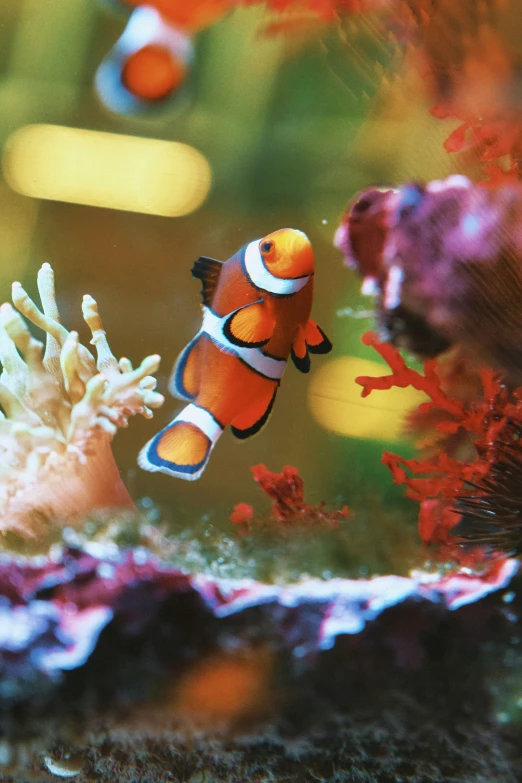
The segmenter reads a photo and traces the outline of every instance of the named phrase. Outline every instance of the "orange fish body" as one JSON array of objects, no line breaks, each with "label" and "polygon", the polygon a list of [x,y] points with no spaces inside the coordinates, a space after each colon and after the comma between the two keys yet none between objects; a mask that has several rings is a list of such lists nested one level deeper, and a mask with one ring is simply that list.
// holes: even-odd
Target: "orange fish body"
[{"label": "orange fish body", "polygon": [[231,0],[149,0],[145,4],[140,0],[123,0],[123,5],[134,9],[123,33],[98,69],[95,79],[97,91],[103,103],[110,109],[119,113],[135,113],[161,104],[176,93],[185,81],[187,73],[194,56],[192,37],[224,16],[232,9]]},{"label": "orange fish body", "polygon": [[314,265],[313,253],[309,240],[301,231],[283,229],[248,244],[225,263],[200,257],[191,272],[203,282],[203,323],[200,331],[180,355],[171,377],[170,391],[190,403],[170,424],[150,441],[139,454],[139,465],[145,469],[162,472],[190,480],[198,479],[205,468],[213,448],[226,426],[231,425],[233,434],[241,440],[258,433],[268,420],[289,356],[303,373],[310,369],[309,353],[325,353],[331,350],[331,344],[319,327],[309,318],[312,306]]}]

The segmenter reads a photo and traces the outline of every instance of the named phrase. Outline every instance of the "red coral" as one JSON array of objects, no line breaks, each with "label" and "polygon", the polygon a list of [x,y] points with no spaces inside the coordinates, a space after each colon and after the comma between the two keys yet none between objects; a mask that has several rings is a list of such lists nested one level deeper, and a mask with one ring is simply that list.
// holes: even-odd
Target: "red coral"
[{"label": "red coral", "polygon": [[499,165],[491,162],[484,164],[484,172],[488,178],[488,179],[480,183],[481,186],[494,188],[506,184],[512,184],[520,182],[519,168],[517,163],[511,155],[509,165],[505,168],[503,168]]},{"label": "red coral", "polygon": [[284,466],[282,473],[274,473],[268,470],[265,465],[260,464],[252,467],[253,478],[268,496],[274,500],[272,508],[272,516],[277,522],[288,523],[303,515],[307,515],[309,507],[305,504],[303,495],[304,483],[297,469],[292,466]]},{"label": "red coral", "polygon": [[230,517],[231,522],[235,524],[242,525],[248,524],[252,520],[254,516],[254,511],[253,507],[249,504],[245,503],[236,504]]},{"label": "red coral", "polygon": [[[364,3],[360,0],[264,0],[264,3],[269,9],[280,13],[289,12],[300,13],[308,11],[315,14],[319,17],[329,21],[334,19],[337,14],[342,14],[358,12],[362,10]],[[235,5],[251,5],[260,4],[263,0],[235,0]]]},{"label": "red coral", "polygon": [[[449,411],[434,407],[428,411],[416,409],[407,414],[405,419],[404,434],[415,438],[415,444],[421,456],[430,456],[441,450],[452,456],[457,456],[461,459],[469,458],[474,454],[473,437],[463,429],[455,433],[441,432],[440,424],[445,421],[450,422],[456,419]],[[442,390],[449,398],[462,401],[465,405],[483,398],[483,389],[479,371],[466,355],[464,350],[459,345],[437,357],[437,376]]]},{"label": "red coral", "polygon": [[360,377],[355,380],[363,387],[362,396],[367,396],[372,390],[411,386],[425,392],[432,400],[421,405],[419,410],[429,412],[435,408],[451,415],[440,420],[436,425],[437,431],[452,434],[464,429],[475,437],[475,457],[468,461],[459,460],[442,451],[425,459],[406,459],[388,452],[383,453],[383,462],[389,469],[396,484],[405,484],[407,496],[420,503],[419,534],[425,544],[451,545],[458,542],[450,533],[459,520],[459,514],[455,512],[456,501],[467,496],[471,485],[475,485],[487,475],[510,431],[522,423],[522,388],[510,395],[497,376],[490,370],[481,371],[483,394],[481,399],[467,402],[451,397],[442,388],[437,372],[437,362],[433,360],[425,362],[423,375],[408,367],[398,351],[388,343],[381,343],[374,333],[368,332],[363,337],[363,342],[373,347],[385,360],[392,371],[391,375],[380,377]]},{"label": "red coral", "polygon": [[[251,468],[254,479],[268,496],[274,500],[270,515],[274,521],[286,525],[302,521],[307,523],[338,527],[339,519],[348,517],[349,513],[348,505],[337,511],[327,511],[323,502],[314,507],[304,502],[304,483],[297,469],[292,466],[284,466],[282,473],[272,473],[265,465],[261,464]],[[231,520],[237,524],[251,521],[253,514],[252,507],[244,503],[239,503],[234,509]]]},{"label": "red coral", "polygon": [[[443,145],[447,152],[454,153],[463,150],[471,152],[475,162],[498,161],[496,176],[501,176],[505,169],[501,159],[508,155],[511,164],[519,160],[522,149],[522,114],[513,99],[517,77],[517,50],[510,42],[508,32],[513,19],[511,9],[495,0],[485,0],[479,4],[474,0],[410,0],[411,9],[417,7],[416,19],[420,46],[416,56],[421,62],[428,95],[437,104],[430,113],[441,119],[455,118],[461,122],[450,134]],[[512,166],[508,165],[507,178],[512,179]]]},{"label": "red coral", "polygon": [[[428,94],[437,104],[432,110],[432,115],[441,119],[456,118],[462,122],[449,136],[443,146],[450,153],[471,149],[484,167],[488,186],[494,181],[518,179],[517,163],[522,157],[522,114],[506,102],[516,78],[516,49],[505,41],[510,18],[500,13],[495,0],[487,0],[477,6],[476,0],[441,0],[435,3],[430,0],[410,0],[406,3],[377,0],[230,0],[231,5],[245,6],[263,4],[274,16],[264,28],[266,34],[297,34],[310,32],[315,25],[332,22],[345,16],[367,14],[377,17],[383,30],[387,30],[409,47],[410,55],[424,78]],[[508,155],[507,169],[499,160]],[[487,165],[490,161],[498,161],[493,169]]]},{"label": "red coral", "polygon": [[462,402],[446,395],[441,387],[437,372],[437,360],[430,360],[424,363],[424,376],[407,366],[405,361],[399,352],[391,343],[381,342],[376,334],[372,332],[366,332],[362,337],[363,344],[374,348],[389,366],[392,371],[392,375],[380,377],[359,376],[356,381],[359,385],[363,386],[362,397],[366,397],[374,390],[384,390],[396,387],[405,388],[411,386],[417,390],[425,392],[433,402],[422,404],[422,410],[426,411],[435,406],[458,417],[462,415],[464,406]]},{"label": "red coral", "polygon": [[[429,112],[435,117],[442,119],[455,118],[463,121],[447,138],[443,146],[448,153],[456,153],[464,150],[472,151],[483,165],[484,172],[488,178],[483,183],[490,187],[520,180],[517,163],[522,157],[522,116],[515,114],[508,116],[505,112],[497,118],[493,112],[489,117],[480,116],[471,110],[463,110],[453,105],[439,104]],[[506,157],[508,161],[507,166],[501,166],[500,161]]]}]

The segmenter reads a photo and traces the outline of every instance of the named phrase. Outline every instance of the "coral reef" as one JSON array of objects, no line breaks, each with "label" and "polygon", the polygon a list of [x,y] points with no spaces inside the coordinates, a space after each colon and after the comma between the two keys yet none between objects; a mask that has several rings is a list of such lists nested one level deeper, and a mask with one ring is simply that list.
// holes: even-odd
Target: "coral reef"
[{"label": "coral reef", "polygon": [[[38,537],[44,534],[49,523],[70,523],[85,517],[94,510],[114,507],[132,508],[132,501],[122,481],[112,455],[110,443],[118,428],[127,426],[130,417],[138,413],[150,419],[153,409],[162,405],[163,397],[155,391],[156,381],[151,375],[158,369],[159,356],[148,356],[135,370],[128,359],[116,360],[109,347],[95,300],[89,296],[84,297],[82,307],[83,317],[91,332],[97,359],[79,341],[78,332],[68,331],[60,322],[55,296],[53,271],[49,264],[44,264],[38,274],[38,286],[43,312],[39,309],[19,283],[13,283],[12,298],[14,306],[3,304],[0,309],[0,358],[3,368],[0,380],[0,403],[3,413],[0,422],[0,446],[2,461],[0,472],[0,532],[14,531],[24,536]],[[21,315],[46,333],[45,351],[43,344],[32,336]]]},{"label": "coral reef", "polygon": [[[407,413],[404,425],[404,433],[409,437],[413,436],[418,453],[423,456],[430,456],[440,451],[463,460],[471,460],[474,456],[473,435],[463,429],[452,432],[443,431],[438,425],[445,421],[454,421],[452,414],[446,410],[439,408],[431,408],[427,410],[421,407]],[[483,401],[484,397],[480,371],[469,362],[459,345],[452,350],[448,351],[437,357],[436,372],[440,388],[445,395],[468,406],[475,402]]]},{"label": "coral reef", "polygon": [[[362,396],[367,396],[372,390],[411,386],[426,393],[431,401],[420,405],[420,414],[429,414],[434,410],[446,413],[435,425],[438,432],[451,435],[464,431],[473,435],[474,454],[471,459],[461,460],[451,456],[443,449],[424,459],[405,459],[387,452],[383,453],[383,461],[389,468],[396,483],[406,485],[408,496],[420,503],[419,532],[423,543],[458,544],[463,542],[451,534],[456,532],[472,543],[486,546],[490,551],[517,553],[521,548],[520,503],[515,489],[520,471],[520,433],[522,429],[522,389],[511,390],[490,370],[481,371],[483,395],[468,403],[448,395],[441,387],[435,360],[426,361],[423,374],[410,368],[395,348],[389,344],[380,342],[376,335],[370,332],[363,336],[364,343],[373,347],[387,363],[392,371],[391,375],[380,377],[360,377],[355,380],[363,387]],[[455,531],[461,515],[465,517],[461,526]],[[448,547],[441,550],[445,557],[448,553]]]},{"label": "coral reef", "polygon": [[450,133],[444,144],[445,150],[449,153],[465,152],[468,158],[474,156],[481,162],[486,179],[480,185],[488,187],[496,187],[500,185],[520,182],[519,162],[522,158],[522,113],[519,109],[518,115],[491,119],[484,118],[480,113],[442,104],[431,108],[431,114],[440,119],[457,118],[463,122]]},{"label": "coral reef", "polygon": [[[520,508],[516,487],[521,459],[519,441],[521,407],[522,357],[519,350],[522,326],[519,303],[522,287],[522,191],[519,185],[504,185],[486,190],[458,176],[421,185],[404,185],[395,190],[368,189],[357,196],[346,213],[335,240],[348,265],[358,271],[363,279],[363,289],[374,295],[379,337],[366,334],[365,341],[376,349],[392,369],[392,375],[378,379],[360,379],[365,397],[372,389],[411,386],[426,393],[432,400],[408,416],[408,431],[423,435],[421,460],[404,460],[390,453],[383,456],[397,483],[406,484],[408,496],[420,502],[419,532],[424,543],[449,544],[461,515],[458,534],[490,551],[519,552],[521,547]],[[394,347],[405,348],[425,359],[424,376],[408,367]],[[440,554],[466,557],[465,553],[443,547]],[[502,371],[502,381],[487,367]]]},{"label": "coral reef", "polygon": [[[299,31],[299,20],[307,13],[316,19],[315,24],[335,22],[342,31],[344,19],[352,20],[363,13],[372,22],[374,35],[383,47],[392,39],[402,50],[405,70],[412,68],[422,75],[422,85],[428,102],[436,102],[430,113],[436,118],[458,120],[460,124],[450,132],[444,144],[448,152],[465,152],[464,164],[475,169],[481,167],[487,187],[519,180],[522,155],[522,110],[517,84],[520,61],[519,24],[518,7],[513,3],[504,3],[497,0],[416,0],[384,2],[380,0],[312,0],[308,2],[268,0],[265,5],[286,22],[272,23],[269,29],[290,34]],[[379,81],[374,62],[368,61],[368,70],[374,70],[373,88]],[[395,78],[391,69],[386,74],[386,81]],[[364,57],[364,47],[360,48],[359,57]]]},{"label": "coral reef", "polygon": [[[408,349],[422,357],[434,357],[451,346],[459,345],[465,358],[476,368],[485,366],[499,369],[511,385],[522,384],[522,321],[519,304],[522,293],[522,189],[520,185],[505,185],[494,188],[481,188],[462,176],[452,176],[445,180],[419,184],[404,185],[393,191],[364,190],[348,208],[335,240],[349,265],[355,266],[363,278],[363,287],[370,279],[375,297],[375,313],[381,336],[399,347]],[[377,238],[371,239],[377,226]]]},{"label": "coral reef", "polygon": [[495,720],[484,639],[488,639],[497,674],[506,650],[514,654],[510,614],[519,611],[517,561],[504,561],[479,578],[464,572],[443,576],[418,572],[413,578],[385,577],[366,580],[304,580],[283,587],[189,575],[165,564],[144,547],[125,550],[95,542],[66,546],[44,563],[1,558],[0,567],[2,602],[0,731],[0,768],[3,780],[40,779],[46,771],[78,774],[77,781],[207,780],[293,780],[382,780],[479,782],[487,769],[487,780],[513,782],[516,743]]},{"label": "coral reef", "polygon": [[517,85],[520,56],[520,46],[514,31],[519,23],[516,5],[490,0],[478,4],[470,0],[462,0],[457,11],[445,0],[438,0],[430,19],[422,25],[424,58],[430,75],[427,81],[428,93],[438,101],[431,111],[432,115],[443,120],[456,119],[461,123],[447,136],[444,147],[448,153],[464,152],[460,160],[468,165],[479,163],[485,179],[482,184],[489,187],[520,180],[519,165],[522,154],[522,110]]},{"label": "coral reef", "polygon": [[[410,0],[403,2],[399,1],[391,4],[375,4],[383,32],[393,30],[402,42],[405,69],[414,68],[422,77],[422,85],[427,103],[435,103],[430,113],[441,120],[456,120],[460,123],[449,134],[444,144],[445,151],[452,153],[461,152],[459,170],[472,170],[475,177],[484,178],[484,185],[491,186],[519,180],[519,165],[522,154],[522,107],[517,83],[520,65],[519,10],[517,4],[495,0]],[[370,11],[369,3],[362,2],[359,10]]]}]

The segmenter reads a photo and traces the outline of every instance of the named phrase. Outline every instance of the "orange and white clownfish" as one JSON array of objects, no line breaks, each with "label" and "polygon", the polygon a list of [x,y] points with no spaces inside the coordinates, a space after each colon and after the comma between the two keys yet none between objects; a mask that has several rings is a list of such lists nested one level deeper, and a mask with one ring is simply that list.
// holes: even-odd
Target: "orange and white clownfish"
[{"label": "orange and white clownfish", "polygon": [[218,438],[229,423],[236,438],[245,439],[259,432],[268,420],[289,356],[300,371],[307,373],[310,368],[309,353],[328,353],[333,346],[318,325],[309,318],[313,302],[314,258],[311,243],[302,231],[285,228],[249,243],[224,263],[210,258],[200,257],[195,263],[191,274],[202,281],[203,321],[199,332],[179,356],[169,383],[170,393],[190,403],[141,450],[138,460],[140,467],[153,472],[158,471],[189,480],[201,477]]},{"label": "orange and white clownfish", "polygon": [[191,38],[182,30],[172,25],[153,7],[141,6],[133,12],[124,31],[112,49],[99,66],[95,76],[96,91],[103,104],[112,111],[119,114],[134,114],[148,110],[153,106],[158,106],[174,93],[183,83],[188,69],[194,57],[194,49]]},{"label": "orange and white clownfish", "polygon": [[95,84],[98,95],[104,105],[112,111],[121,114],[135,114],[149,111],[162,106],[181,92],[194,57],[193,36],[213,24],[232,10],[234,0],[105,0],[106,4],[128,10],[134,9],[121,36],[100,65],[95,76]]}]

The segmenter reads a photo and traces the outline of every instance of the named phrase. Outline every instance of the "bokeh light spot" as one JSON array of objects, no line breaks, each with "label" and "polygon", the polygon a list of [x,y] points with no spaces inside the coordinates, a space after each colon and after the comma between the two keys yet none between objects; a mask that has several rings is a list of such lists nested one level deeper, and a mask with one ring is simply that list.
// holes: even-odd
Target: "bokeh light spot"
[{"label": "bokeh light spot", "polygon": [[355,378],[360,375],[379,376],[388,374],[387,368],[375,362],[350,356],[330,360],[319,369],[312,379],[309,389],[309,406],[317,422],[326,429],[335,433],[355,438],[383,441],[395,441],[403,438],[404,416],[422,402],[427,400],[426,395],[411,388],[403,389],[394,388],[384,391],[373,391],[369,398],[361,399],[361,387],[355,383]]},{"label": "bokeh light spot", "polygon": [[185,215],[199,209],[208,194],[211,184],[211,168],[205,157],[193,147],[182,143],[107,133],[54,125],[36,124],[22,127],[13,133],[6,142],[2,163],[5,178],[11,188],[21,194],[33,197],[170,217]]},{"label": "bokeh light spot", "polygon": [[180,683],[177,694],[177,705],[182,715],[213,723],[217,721],[229,722],[262,711],[270,697],[270,683],[273,666],[273,655],[266,649],[250,650],[247,654],[217,654],[204,661],[187,673]]}]

